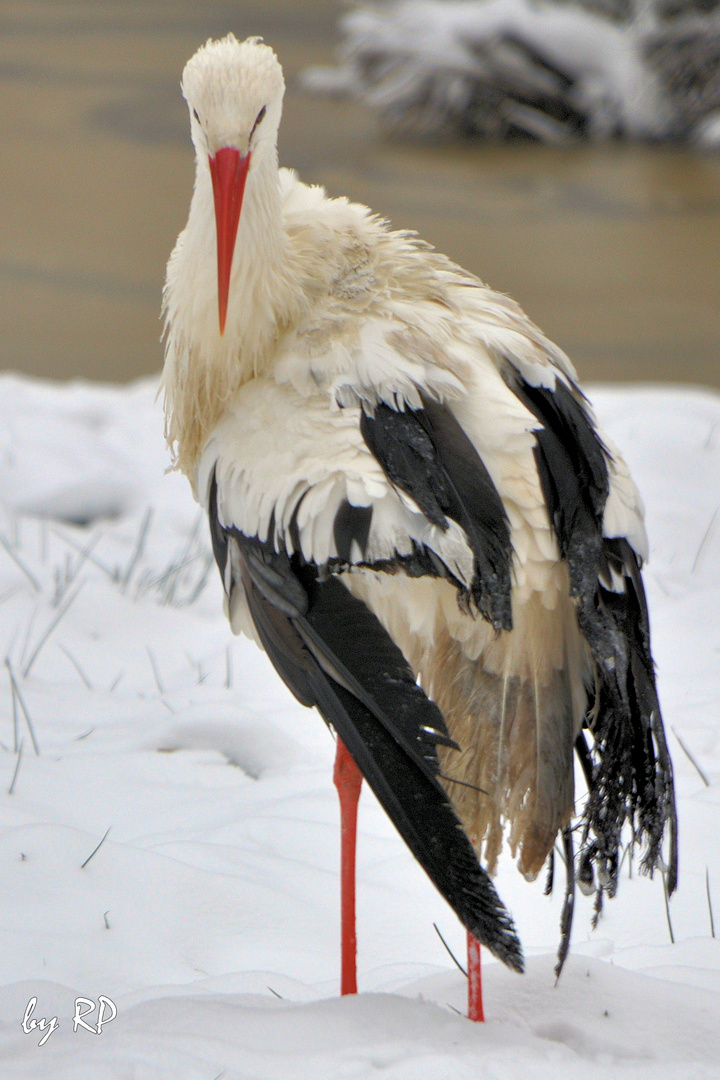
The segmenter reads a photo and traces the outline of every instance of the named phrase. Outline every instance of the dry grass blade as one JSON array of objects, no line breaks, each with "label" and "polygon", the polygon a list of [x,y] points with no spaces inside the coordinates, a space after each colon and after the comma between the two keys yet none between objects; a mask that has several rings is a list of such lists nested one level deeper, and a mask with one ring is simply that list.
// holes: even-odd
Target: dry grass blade
[{"label": "dry grass blade", "polygon": [[33,587],[37,592],[41,592],[41,587],[38,581],[13,548],[10,543],[4,535],[0,532],[0,543],[7,553],[30,582]]},{"label": "dry grass blade", "polygon": [[105,534],[100,533],[92,539],[89,545],[83,546],[57,528],[52,528],[53,533],[83,556],[83,560],[78,567],[87,561],[99,569],[108,576],[111,581],[116,582],[119,575],[117,570],[112,570],[99,560],[92,555],[92,550]]},{"label": "dry grass blade", "polygon": [[711,785],[707,777],[692,754],[679,735],[674,727],[670,727],[681,748],[687,757],[693,765],[707,788]]},{"label": "dry grass blade", "polygon": [[155,657],[149,645],[146,648],[154,675],[155,680],[158,690],[161,695],[164,695],[165,691],[160,676],[159,671]]},{"label": "dry grass blade", "polygon": [[151,591],[158,595],[162,605],[184,607],[192,605],[204,590],[210,577],[214,563],[214,558],[200,538],[201,527],[204,521],[204,515],[199,514],[180,552],[174,555],[161,572],[153,573],[146,569],[137,579],[134,592],[136,601]]},{"label": "dry grass blade", "polygon": [[47,639],[71,606],[83,586],[84,582],[80,582],[78,586],[75,590],[58,610],[57,614],[47,627],[36,646],[23,671],[23,677],[27,678],[32,667]]},{"label": "dry grass blade", "polygon": [[142,520],[134,550],[121,581],[121,591],[125,592],[135,568],[143,553],[146,542],[149,529],[153,514],[153,507],[148,507]]},{"label": "dry grass blade", "polygon": [[136,600],[145,592],[156,589],[160,594],[162,605],[171,604],[174,598],[177,585],[183,571],[197,561],[200,555],[196,554],[184,557],[177,561],[172,561],[162,573],[154,576],[148,576],[146,580],[141,582],[136,593]]},{"label": "dry grass blade", "polygon": [[434,928],[444,947],[455,964],[465,977],[467,978],[467,972],[466,970],[457,959],[445,940],[436,923],[432,923]]},{"label": "dry grass blade", "polygon": [[22,739],[17,754],[17,759],[11,783],[8,789],[8,795],[12,795],[14,792],[16,782],[22,757],[24,742]]},{"label": "dry grass blade", "polygon": [[699,564],[700,558],[709,537],[720,508],[720,506],[715,509],[697,551],[692,568],[692,572],[695,572]]},{"label": "dry grass blade", "polygon": [[90,682],[76,658],[71,653],[68,649],[61,644],[58,644],[58,648],[65,654],[81,678],[87,689],[92,690],[92,686]]},{"label": "dry grass blade", "polygon": [[710,889],[709,868],[706,866],[706,892],[709,912],[711,935],[713,939],[716,937],[712,901]]},{"label": "dry grass blade", "polygon": [[175,564],[170,567],[168,572],[167,585],[164,592],[163,604],[171,604],[174,600],[176,590],[182,570],[200,557],[198,553],[193,554],[193,549],[197,545],[199,534],[204,515],[199,514],[196,519],[188,538],[184,549],[180,557]]},{"label": "dry grass blade", "polygon": [[627,856],[629,863],[629,872],[628,877],[632,880],[632,841],[623,847],[622,854],[618,865],[617,876],[619,878],[626,858]]},{"label": "dry grass blade", "polygon": [[439,778],[447,782],[471,789],[484,795],[488,795],[487,790],[479,786],[466,781],[454,778],[442,772],[438,772],[437,774]]},{"label": "dry grass blade", "polygon": [[15,683],[8,657],[5,662],[8,670],[10,680],[12,705],[13,733],[13,751],[18,754],[19,747],[18,743],[19,735],[19,729],[18,706]]},{"label": "dry grass blade", "polygon": [[103,844],[109,833],[111,826],[109,826],[105,833],[99,842],[90,854],[86,859],[81,865],[81,869],[85,868]]},{"label": "dry grass blade", "polygon": [[195,602],[204,589],[208,581],[214,562],[214,556],[208,553],[205,558],[203,569],[194,588],[186,601],[186,605],[189,606]]},{"label": "dry grass blade", "polygon": [[121,680],[124,676],[124,671],[121,671],[114,680],[108,689],[108,693],[112,693],[116,688]]},{"label": "dry grass blade", "polygon": [[662,873],[662,877],[664,898],[665,902],[665,908],[671,944],[675,944],[675,940],[671,921],[669,905],[669,900],[666,874]]},{"label": "dry grass blade", "polygon": [[81,569],[89,559],[93,548],[101,538],[103,534],[99,533],[84,548],[79,545],[74,545],[79,549],[80,555],[74,564],[70,561],[70,556],[66,554],[66,562],[64,571],[56,570],[56,589],[53,601],[53,606],[58,607],[61,603],[70,587],[74,582]]},{"label": "dry grass blade", "polygon": [[39,609],[39,604],[36,604],[28,620],[26,628],[20,655],[19,666],[21,668],[23,667],[25,658],[29,644],[31,635]]},{"label": "dry grass blade", "polygon": [[8,670],[13,690],[13,694],[20,706],[24,715],[36,755],[39,756],[40,752],[38,743],[35,734],[31,718],[23,697],[21,693],[10,662],[6,656],[5,663]]}]

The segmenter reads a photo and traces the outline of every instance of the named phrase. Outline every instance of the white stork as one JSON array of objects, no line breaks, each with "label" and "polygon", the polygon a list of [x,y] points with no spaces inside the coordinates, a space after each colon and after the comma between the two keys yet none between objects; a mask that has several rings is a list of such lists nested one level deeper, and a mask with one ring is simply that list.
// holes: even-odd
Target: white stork
[{"label": "white stork", "polygon": [[[671,893],[676,884],[677,848],[672,772],[658,706],[640,566],[647,548],[640,499],[621,455],[599,430],[569,359],[510,301],[408,233],[395,231],[364,207],[303,184],[292,171],[278,168],[276,143],[284,90],[282,70],[273,51],[255,37],[240,43],[231,35],[202,46],[185,67],[181,88],[188,103],[197,170],[188,221],[169,260],[164,298],[166,431],[175,459],[207,511],[232,629],[255,638],[300,703],[316,707],[338,735],[335,780],[340,794],[343,828],[343,993],[355,991],[354,864],[355,817],[362,773],[413,853],[469,931],[471,1017],[482,1018],[476,938],[518,971],[523,960],[515,929],[491,882],[505,831],[521,872],[532,880],[563,836],[569,870],[559,965],[567,952],[574,880],[601,897],[615,891],[623,825],[643,844],[645,870],[662,867]],[[574,749],[583,767],[589,794],[574,826]],[[671,839],[666,863],[661,850],[666,823]]]}]

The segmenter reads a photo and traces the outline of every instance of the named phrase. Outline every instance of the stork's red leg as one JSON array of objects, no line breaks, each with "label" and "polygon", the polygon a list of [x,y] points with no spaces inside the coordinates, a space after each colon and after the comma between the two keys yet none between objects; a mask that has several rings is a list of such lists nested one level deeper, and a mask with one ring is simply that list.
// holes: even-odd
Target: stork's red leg
[{"label": "stork's red leg", "polygon": [[356,963],[355,866],[356,858],[357,810],[363,776],[342,741],[338,736],[334,769],[334,782],[339,795],[341,818],[341,994],[357,994]]},{"label": "stork's red leg", "polygon": [[484,1015],[482,997],[481,967],[480,944],[474,936],[469,931],[467,935],[468,979],[468,1018],[474,1021],[484,1021]]}]

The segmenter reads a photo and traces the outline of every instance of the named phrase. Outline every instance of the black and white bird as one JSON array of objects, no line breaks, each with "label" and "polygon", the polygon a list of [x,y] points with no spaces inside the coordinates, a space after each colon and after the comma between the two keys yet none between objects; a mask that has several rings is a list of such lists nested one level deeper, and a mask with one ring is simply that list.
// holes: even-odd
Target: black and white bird
[{"label": "black and white bird", "polygon": [[[477,939],[513,968],[522,969],[521,944],[490,879],[505,836],[521,872],[531,880],[541,871],[561,833],[569,867],[562,954],[567,949],[574,880],[601,896],[615,891],[623,826],[642,847],[645,869],[663,868],[669,893],[676,885],[677,847],[672,773],[658,704],[640,566],[647,552],[641,502],[627,466],[596,422],[569,360],[514,304],[407,232],[394,231],[366,208],[302,183],[292,171],[278,168],[276,143],[285,86],[276,54],[257,37],[240,43],[231,35],[200,47],[182,74],[198,167],[188,221],[169,260],[164,297],[166,432],[175,460],[207,511],[232,629],[255,638],[300,703],[317,708],[339,737],[335,776],[343,810],[343,992],[355,991],[354,823],[362,773],[411,850],[471,934],[471,1016],[481,1017]],[[575,818],[574,753],[583,768],[589,795]]]}]

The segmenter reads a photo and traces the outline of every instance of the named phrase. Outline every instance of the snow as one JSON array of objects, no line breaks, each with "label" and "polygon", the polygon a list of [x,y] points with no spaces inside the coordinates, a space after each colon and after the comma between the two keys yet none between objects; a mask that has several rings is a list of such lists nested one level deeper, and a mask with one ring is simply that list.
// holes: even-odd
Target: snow
[{"label": "snow", "polygon": [[717,12],[701,13],[698,5],[680,0],[671,18],[669,5],[652,2],[634,5],[615,0],[397,0],[353,7],[341,20],[340,66],[314,67],[304,73],[303,84],[314,92],[353,96],[378,111],[387,127],[417,137],[434,138],[459,135],[498,139],[513,138],[522,133],[554,145],[582,138],[597,140],[610,138],[687,140],[703,149],[717,149],[719,89],[707,73],[716,69],[720,55]]},{"label": "snow", "polygon": [[[646,502],[652,555],[646,573],[661,697],[677,778],[680,820],[680,888],[670,903],[671,942],[660,875],[647,880],[626,857],[619,891],[592,931],[592,900],[578,896],[572,954],[557,987],[553,975],[562,897],[525,882],[507,860],[496,883],[519,927],[529,965],[521,978],[484,956],[486,1024],[473,1025],[462,1016],[467,989],[432,926],[461,957],[465,933],[403,846],[366,787],[361,798],[359,872],[359,996],[339,999],[338,824],[331,770],[334,746],[320,718],[296,704],[255,645],[230,636],[204,524],[183,477],[169,473],[154,380],[125,387],[45,383],[5,374],[0,381],[0,646],[7,663],[0,671],[0,1053],[3,1077],[71,1080],[251,1080],[381,1077],[385,1080],[455,1080],[486,1078],[720,1077],[720,942],[711,935],[711,915],[720,929],[720,622],[720,396],[697,387],[596,387],[590,391],[601,421],[627,457]],[[99,1003],[102,995],[118,1009],[97,1034],[73,1025],[76,997]],[[57,1029],[31,1027],[33,1020],[54,1017]]]}]

